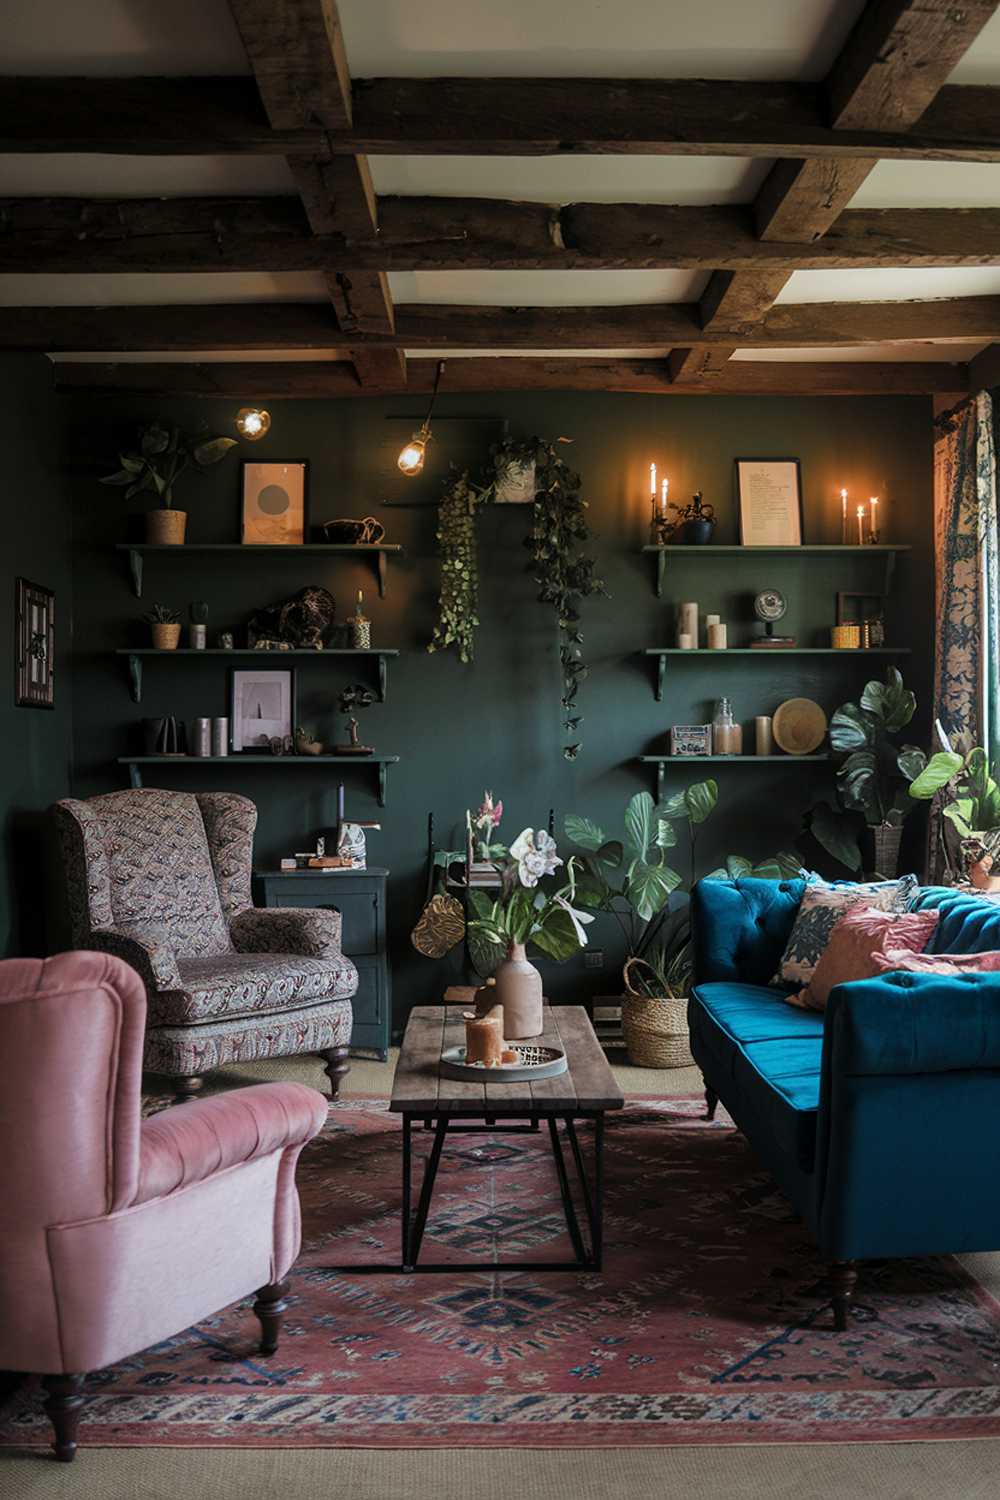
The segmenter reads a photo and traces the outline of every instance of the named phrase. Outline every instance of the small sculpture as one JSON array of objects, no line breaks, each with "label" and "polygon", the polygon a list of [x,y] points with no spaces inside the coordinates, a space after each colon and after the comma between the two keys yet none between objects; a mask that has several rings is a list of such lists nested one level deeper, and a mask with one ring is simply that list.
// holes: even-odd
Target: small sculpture
[{"label": "small sculpture", "polygon": [[298,727],[295,732],[295,748],[297,753],[301,755],[318,755],[322,753],[322,742],[310,731],[302,727]]},{"label": "small sculpture", "polygon": [[369,707],[375,700],[375,694],[362,684],[355,684],[343,690],[339,696],[338,702],[340,711],[346,715],[346,727],[348,734],[348,744],[336,745],[335,749],[337,754],[372,754],[372,747],[360,745],[358,737],[359,723],[353,712]]}]

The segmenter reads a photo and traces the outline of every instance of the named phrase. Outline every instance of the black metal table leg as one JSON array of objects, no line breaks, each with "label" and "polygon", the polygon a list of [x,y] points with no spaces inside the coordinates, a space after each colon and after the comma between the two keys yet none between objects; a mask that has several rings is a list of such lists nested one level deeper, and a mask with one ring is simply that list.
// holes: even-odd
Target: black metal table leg
[{"label": "black metal table leg", "polygon": [[581,1268],[589,1265],[572,1198],[561,1143],[559,1137],[556,1117],[549,1117],[549,1128],[553,1154],[567,1226],[576,1258]]},{"label": "black metal table leg", "polygon": [[408,1254],[404,1255],[404,1269],[409,1270],[415,1268],[425,1227],[434,1185],[448,1127],[448,1116],[439,1116],[437,1123],[434,1139],[428,1161],[425,1168],[413,1229],[410,1237]]},{"label": "black metal table leg", "polygon": [[403,1121],[402,1178],[401,1241],[401,1259],[404,1266],[409,1263],[409,1245],[411,1210],[411,1185],[412,1123],[410,1115],[404,1113]]},{"label": "black metal table leg", "polygon": [[598,1113],[595,1118],[594,1150],[595,1154],[594,1189],[594,1206],[592,1256],[595,1270],[601,1270],[603,1263],[603,1223],[604,1171],[603,1155],[604,1141],[604,1113]]}]

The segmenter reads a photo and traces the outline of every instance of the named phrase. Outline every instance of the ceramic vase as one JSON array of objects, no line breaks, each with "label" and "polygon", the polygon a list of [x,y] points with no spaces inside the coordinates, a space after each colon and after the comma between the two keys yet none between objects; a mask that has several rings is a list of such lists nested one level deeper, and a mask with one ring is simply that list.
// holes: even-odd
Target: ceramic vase
[{"label": "ceramic vase", "polygon": [[511,942],[507,957],[498,967],[496,973],[496,998],[503,1007],[504,1017],[504,1035],[507,1040],[517,1040],[535,1037],[541,1034],[543,1029],[543,999],[541,975],[532,963],[526,959],[525,944]]}]

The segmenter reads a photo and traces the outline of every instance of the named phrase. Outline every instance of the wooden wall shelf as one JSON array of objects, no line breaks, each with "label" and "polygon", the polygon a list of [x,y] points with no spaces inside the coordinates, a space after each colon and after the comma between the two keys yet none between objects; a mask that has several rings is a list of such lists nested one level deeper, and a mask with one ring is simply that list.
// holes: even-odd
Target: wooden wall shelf
[{"label": "wooden wall shelf", "polygon": [[683,555],[689,559],[700,556],[716,557],[721,556],[798,556],[827,558],[852,555],[856,557],[874,556],[882,558],[884,565],[884,585],[881,592],[889,593],[898,554],[910,552],[911,548],[908,544],[886,544],[866,545],[844,544],[805,544],[797,546],[745,546],[741,544],[716,544],[696,545],[674,544],[659,545],[649,544],[642,547],[642,552],[656,557],[656,597],[662,597],[668,555]]},{"label": "wooden wall shelf", "polygon": [[152,544],[120,543],[115,546],[116,551],[127,553],[134,595],[138,598],[142,598],[144,558],[148,555],[175,554],[181,556],[193,553],[211,554],[238,553],[244,555],[275,555],[292,556],[304,554],[354,555],[368,558],[374,565],[380,597],[385,597],[387,582],[387,560],[390,555],[402,555],[403,547],[399,544],[351,544],[309,543],[282,545],[268,544],[216,543]]},{"label": "wooden wall shelf", "polygon": [[378,806],[385,806],[389,766],[399,763],[400,756],[362,755],[292,755],[282,756],[240,753],[225,756],[159,755],[122,756],[117,758],[117,764],[129,767],[130,785],[134,788],[142,788],[142,767],[154,765],[177,769],[189,769],[207,765],[236,766],[268,766],[274,769],[298,769],[334,765],[340,767],[353,766],[357,767],[374,766],[378,768]]},{"label": "wooden wall shelf", "polygon": [[399,649],[325,648],[321,651],[304,648],[281,651],[265,651],[246,648],[181,648],[166,650],[151,648],[116,648],[115,655],[128,658],[131,700],[136,703],[142,702],[143,664],[145,658],[181,658],[222,657],[259,660],[265,658],[276,667],[283,659],[290,657],[322,660],[329,657],[344,658],[371,658],[376,660],[378,672],[379,702],[385,702],[387,691],[388,659],[399,656]]}]

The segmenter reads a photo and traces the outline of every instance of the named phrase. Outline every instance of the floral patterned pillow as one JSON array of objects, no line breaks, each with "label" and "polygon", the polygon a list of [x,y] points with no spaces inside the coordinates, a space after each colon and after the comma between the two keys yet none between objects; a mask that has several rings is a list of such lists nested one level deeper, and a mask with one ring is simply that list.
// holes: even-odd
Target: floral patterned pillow
[{"label": "floral patterned pillow", "polygon": [[897,880],[841,885],[807,884],[796,919],[782,958],[772,984],[799,989],[809,983],[837,920],[851,910],[866,907],[883,911],[902,912],[907,910],[918,886],[916,875],[907,875]]}]

